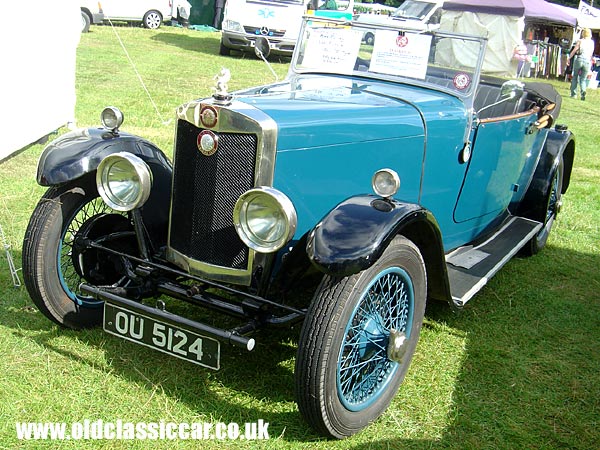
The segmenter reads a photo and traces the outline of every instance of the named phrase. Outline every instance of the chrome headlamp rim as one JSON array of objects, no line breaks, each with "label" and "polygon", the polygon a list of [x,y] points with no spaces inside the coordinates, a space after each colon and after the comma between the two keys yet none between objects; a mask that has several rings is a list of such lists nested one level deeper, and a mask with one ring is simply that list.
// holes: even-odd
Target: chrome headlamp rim
[{"label": "chrome headlamp rim", "polygon": [[[372,178],[372,188],[376,194],[384,198],[389,198],[395,195],[398,191],[400,187],[400,178],[396,171],[388,168],[384,168],[375,172]],[[386,183],[381,183],[385,179]]]},{"label": "chrome headlamp rim", "polygon": [[[126,212],[143,206],[148,199],[150,195],[153,180],[151,171],[147,164],[139,157],[128,152],[120,152],[106,156],[99,164],[96,175],[96,182],[98,193],[106,204],[114,210]],[[130,185],[137,191],[132,199],[119,198],[119,196],[111,186],[112,182],[125,183],[128,181],[132,184]],[[111,169],[114,169],[118,163],[126,163],[134,175],[130,180],[118,180],[112,179]],[[127,192],[132,192],[130,188]]]},{"label": "chrome headlamp rim", "polygon": [[104,127],[109,130],[115,132],[122,124],[124,120],[124,116],[122,112],[119,108],[112,106],[108,106],[103,109],[101,113],[101,122]]},{"label": "chrome headlamp rim", "polygon": [[[260,253],[272,253],[281,249],[291,240],[295,233],[297,225],[297,214],[294,206],[290,199],[280,191],[271,187],[262,186],[249,190],[240,196],[235,205],[233,212],[233,222],[239,237],[250,248]],[[274,201],[280,215],[280,220],[283,220],[283,230],[276,239],[266,240],[262,239],[254,233],[249,223],[249,206],[254,200],[264,197]]]}]

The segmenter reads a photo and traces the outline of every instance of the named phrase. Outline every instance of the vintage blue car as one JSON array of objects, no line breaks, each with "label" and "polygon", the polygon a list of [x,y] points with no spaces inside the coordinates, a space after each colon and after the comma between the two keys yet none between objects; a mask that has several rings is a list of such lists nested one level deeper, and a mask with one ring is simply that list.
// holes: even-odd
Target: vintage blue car
[{"label": "vintage blue car", "polygon": [[[576,140],[564,125],[555,125],[562,99],[550,85],[484,77],[481,71],[487,44],[484,38],[446,33],[405,30],[306,17],[286,80],[234,93],[227,92],[228,71],[221,72],[213,96],[183,104],[176,111],[173,163],[151,141],[120,131],[124,114],[111,106],[102,112],[103,127],[68,132],[49,145],[39,160],[37,182],[49,188],[34,211],[23,244],[23,263],[26,286],[35,304],[50,319],[70,329],[101,325],[108,333],[212,369],[220,368],[220,356],[230,343],[251,352],[255,346],[254,330],[303,322],[296,360],[297,400],[300,412],[315,431],[340,439],[358,432],[385,411],[406,374],[416,347],[427,301],[441,301],[462,308],[510,258],[519,253],[532,255],[544,247],[570,181]],[[198,319],[197,308],[179,308],[182,302],[211,310],[210,322]],[[258,39],[257,47],[268,53],[268,41]],[[364,33],[372,33],[375,39],[365,44]]]}]

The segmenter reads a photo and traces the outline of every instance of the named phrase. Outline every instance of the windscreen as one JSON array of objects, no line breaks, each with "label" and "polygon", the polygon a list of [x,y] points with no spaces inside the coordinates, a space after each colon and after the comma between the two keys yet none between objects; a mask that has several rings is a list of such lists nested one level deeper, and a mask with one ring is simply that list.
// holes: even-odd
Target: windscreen
[{"label": "windscreen", "polygon": [[382,78],[401,81],[413,80],[450,90],[462,96],[470,95],[478,77],[485,46],[485,40],[474,37],[452,35],[447,33],[410,31],[393,28],[314,20],[307,20],[304,25],[293,63],[293,70],[299,73],[316,72]]},{"label": "windscreen", "polygon": [[410,19],[423,20],[432,9],[436,6],[434,3],[417,1],[407,0],[392,14],[392,17],[396,17],[406,19]]}]

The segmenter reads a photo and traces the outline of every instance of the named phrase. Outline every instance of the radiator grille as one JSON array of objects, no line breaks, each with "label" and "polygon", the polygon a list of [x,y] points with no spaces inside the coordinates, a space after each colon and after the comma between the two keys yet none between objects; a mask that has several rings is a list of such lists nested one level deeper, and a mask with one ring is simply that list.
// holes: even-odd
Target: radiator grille
[{"label": "radiator grille", "polygon": [[219,145],[217,152],[211,156],[205,156],[199,152],[196,142],[197,136],[203,130],[184,120],[178,121],[175,155],[173,191],[171,214],[170,247],[191,259],[217,266],[238,269],[247,269],[249,250],[239,238],[235,230],[232,218],[234,205],[241,194],[254,187],[254,180],[257,144],[257,136],[253,134],[218,133]]}]

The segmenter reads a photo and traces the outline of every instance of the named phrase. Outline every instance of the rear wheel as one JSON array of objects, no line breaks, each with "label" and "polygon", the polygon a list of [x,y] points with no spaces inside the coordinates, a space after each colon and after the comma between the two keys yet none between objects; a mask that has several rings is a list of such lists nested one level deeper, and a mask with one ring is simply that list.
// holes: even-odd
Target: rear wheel
[{"label": "rear wheel", "polygon": [[162,22],[162,17],[159,11],[153,10],[149,10],[151,11],[146,12],[143,18],[143,24],[145,28],[152,29],[157,29],[161,26]]},{"label": "rear wheel", "polygon": [[116,236],[112,244],[124,251],[133,251],[132,225],[127,217],[110,209],[99,197],[92,177],[49,189],[33,211],[25,236],[23,246],[23,267],[25,284],[33,301],[41,312],[56,323],[71,328],[83,328],[99,325],[102,317],[102,302],[81,293],[78,285],[85,281],[100,285],[114,285],[126,283],[118,271],[119,260],[84,246],[83,241],[110,235]]},{"label": "rear wheel", "polygon": [[537,234],[527,243],[523,249],[524,255],[529,256],[534,255],[541,251],[545,246],[555,220],[562,204],[562,185],[564,169],[562,158],[556,169],[548,188],[545,200],[546,204],[545,211],[545,216],[542,218],[543,226]]},{"label": "rear wheel", "polygon": [[91,22],[90,18],[86,12],[82,11],[81,12],[81,23],[82,29],[81,27],[81,32],[84,33],[88,32],[91,24]]},{"label": "rear wheel", "polygon": [[424,263],[418,248],[410,241],[400,236],[395,238],[380,258],[372,267],[352,276],[341,278],[325,277],[312,301],[302,329],[296,362],[296,387],[299,410],[309,424],[318,431],[331,437],[342,438],[352,435],[371,423],[387,409],[406,373],[416,347],[424,315],[426,298],[426,276]]}]

